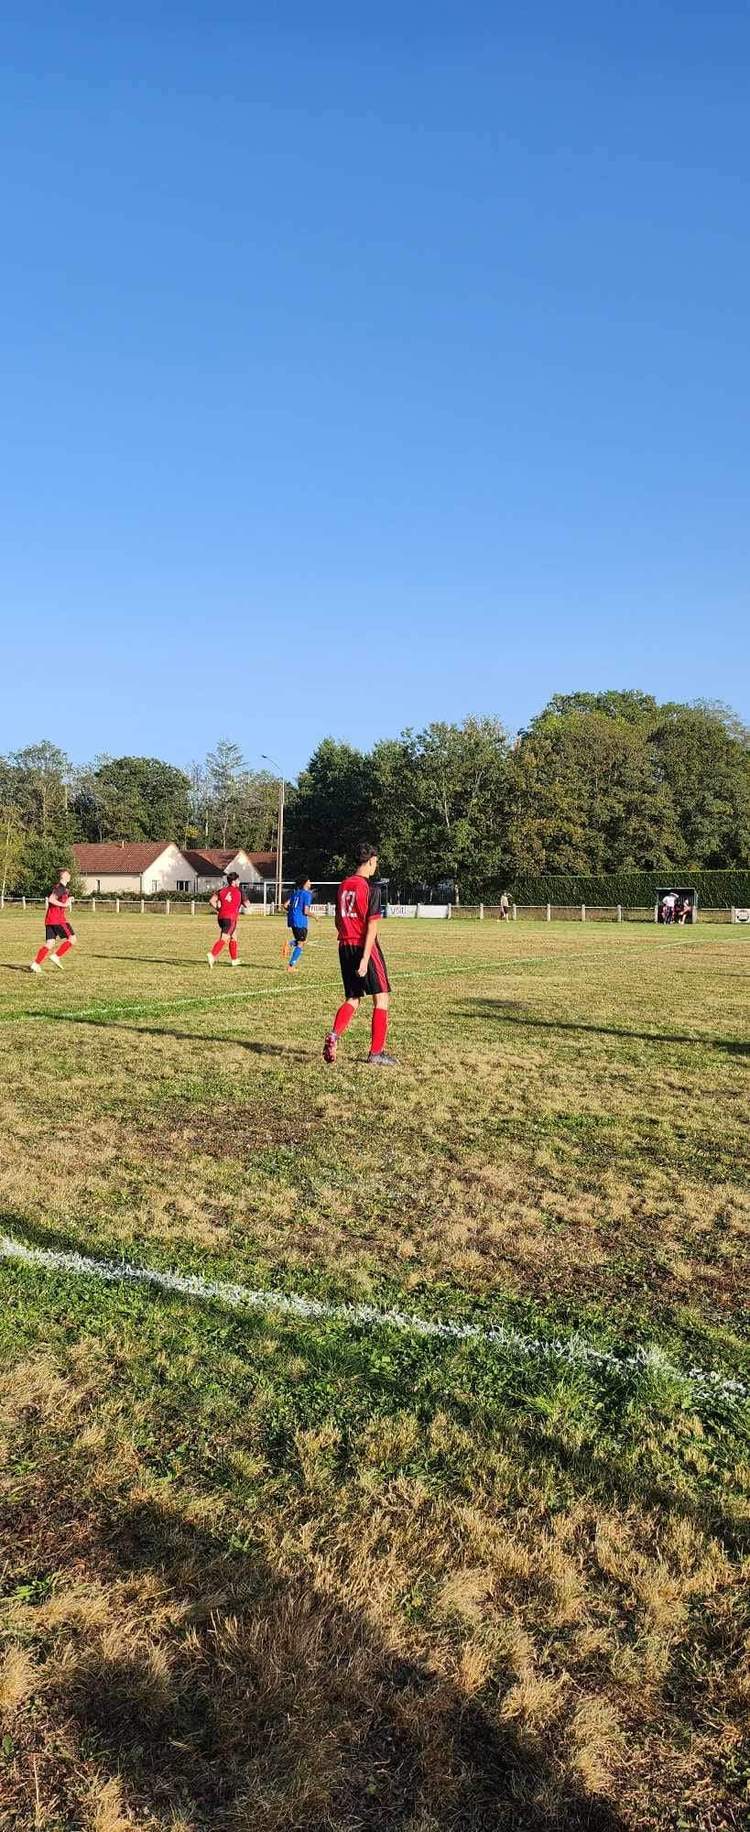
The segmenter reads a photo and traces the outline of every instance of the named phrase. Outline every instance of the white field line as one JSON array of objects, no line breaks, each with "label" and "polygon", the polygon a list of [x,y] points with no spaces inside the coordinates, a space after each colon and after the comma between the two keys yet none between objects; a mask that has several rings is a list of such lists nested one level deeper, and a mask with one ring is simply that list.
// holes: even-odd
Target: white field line
[{"label": "white field line", "polygon": [[431,1319],[393,1309],[381,1309],[365,1304],[334,1304],[301,1295],[274,1291],[131,1264],[125,1260],[99,1260],[74,1252],[31,1247],[12,1237],[0,1236],[0,1257],[49,1271],[115,1283],[126,1282],[205,1301],[217,1301],[231,1308],[274,1312],[306,1321],[338,1321],[354,1327],[387,1328],[425,1338],[490,1346],[543,1362],[553,1361],[642,1375],[650,1373],[677,1380],[705,1392],[741,1402],[750,1397],[750,1383],[694,1366],[681,1370],[655,1345],[625,1356],[596,1348],[579,1337],[546,1339],[524,1334],[503,1324],[486,1326],[456,1321]]},{"label": "white field line", "polygon": [[[260,999],[297,996],[296,991],[292,993],[286,981],[281,984],[215,994],[187,995],[164,999],[124,1001],[117,1004],[105,1002],[72,1010],[44,1008],[38,1010],[3,1014],[0,1023],[31,1022],[54,1020],[116,1022],[117,1018],[159,1015],[190,1007],[212,1008],[222,1002],[242,1003]],[[506,964],[495,960],[478,967],[458,968],[433,974],[418,970],[408,970],[398,975],[399,982],[414,980],[430,983],[451,979],[476,979],[501,970],[510,978]],[[307,980],[296,982],[307,990],[330,990],[330,980]],[[519,957],[519,966],[544,961],[545,955]]]},{"label": "white field line", "polygon": [[[41,1008],[35,1011],[7,1012],[0,1016],[0,1025],[25,1022],[62,1021],[86,1021],[116,1024],[118,1017],[146,1018],[189,1008],[211,1009],[224,1001],[238,1003],[287,996],[290,987],[283,984],[214,994],[186,995],[162,999],[125,1001],[115,1004],[102,1000],[97,1004],[72,1010]],[[550,961],[553,957],[546,954],[500,956],[469,967],[458,968],[454,960],[446,960],[439,972],[433,974],[418,970],[398,971],[398,982],[416,980],[428,984],[450,979],[475,979],[499,972],[512,979],[515,968]],[[309,991],[330,989],[330,981],[306,979],[297,983]],[[697,943],[679,944],[658,942],[659,947],[699,947]],[[632,947],[627,952],[653,952],[653,943],[637,950]],[[698,1043],[704,1039],[697,1037],[687,1041]],[[585,958],[585,951],[580,949],[578,958]],[[165,956],[165,966],[174,964]],[[132,956],[133,963],[137,965],[139,956]]]}]

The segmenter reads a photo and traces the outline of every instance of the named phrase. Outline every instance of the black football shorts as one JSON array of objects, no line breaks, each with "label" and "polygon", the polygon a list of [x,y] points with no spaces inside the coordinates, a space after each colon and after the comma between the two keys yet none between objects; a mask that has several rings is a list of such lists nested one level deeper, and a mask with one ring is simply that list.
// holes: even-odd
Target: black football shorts
[{"label": "black football shorts", "polygon": [[366,975],[360,976],[358,969],[363,953],[363,947],[347,944],[339,944],[339,958],[345,995],[348,1000],[359,999],[367,995],[373,996],[391,991],[385,960],[377,942],[372,950]]}]

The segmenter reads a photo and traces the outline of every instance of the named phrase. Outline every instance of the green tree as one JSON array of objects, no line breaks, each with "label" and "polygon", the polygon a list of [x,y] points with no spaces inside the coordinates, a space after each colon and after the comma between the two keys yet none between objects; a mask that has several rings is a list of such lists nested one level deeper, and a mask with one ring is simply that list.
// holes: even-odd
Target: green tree
[{"label": "green tree", "polygon": [[209,844],[210,822],[210,785],[207,765],[195,759],[189,766],[188,773],[190,785],[190,799],[187,844],[200,847]]},{"label": "green tree", "polygon": [[451,883],[457,900],[479,896],[486,882],[500,875],[507,852],[509,741],[502,725],[493,718],[467,718],[462,724],[434,723],[418,734],[406,731],[398,742],[378,745],[373,754],[381,832],[381,856],[384,870],[402,880],[426,884]]},{"label": "green tree", "polygon": [[43,740],[10,754],[9,760],[12,788],[9,798],[18,809],[25,829],[37,832],[43,839],[51,836],[59,825],[66,821],[68,812],[68,786],[71,774],[69,761],[65,753],[49,740]]},{"label": "green tree", "polygon": [[750,745],[748,731],[728,708],[699,702],[693,706],[669,705],[662,708],[652,738],[656,772],[672,798],[680,835],[680,857],[687,867],[714,869],[750,863]]},{"label": "green tree", "polygon": [[657,776],[646,725],[599,710],[570,710],[536,720],[517,746],[511,765],[512,804],[510,847],[514,870],[526,872],[585,873],[676,864],[681,850],[679,825],[668,784]]},{"label": "green tree", "polygon": [[[269,851],[275,842],[278,823],[279,793],[278,779],[265,771],[245,771],[239,780],[236,800],[229,828],[229,844],[240,845],[251,851]],[[289,785],[287,791],[291,805],[293,787]]]},{"label": "green tree", "polygon": [[40,898],[46,895],[57,879],[61,870],[66,869],[71,871],[71,888],[74,895],[80,892],[80,880],[76,870],[71,840],[63,835],[50,835],[46,837],[33,833],[26,836],[17,883],[18,894],[33,898]]},{"label": "green tree", "polygon": [[212,842],[227,847],[230,828],[236,818],[241,801],[242,783],[246,770],[241,748],[235,743],[227,739],[221,739],[213,752],[209,753],[206,762],[208,789],[209,826]]},{"label": "green tree", "polygon": [[126,756],[98,759],[93,768],[82,773],[78,781],[73,807],[79,838],[93,840],[174,840],[184,844],[190,821],[191,783],[185,772],[159,758]]},{"label": "green tree", "polygon": [[24,833],[18,809],[8,802],[0,804],[0,899],[16,889],[22,865],[24,848]]},{"label": "green tree", "polygon": [[84,765],[75,771],[71,806],[77,840],[94,842],[133,837],[131,830],[137,823],[131,807],[124,807],[123,798],[116,785],[101,774],[112,761],[107,755],[99,755],[91,765]]},{"label": "green tree", "polygon": [[338,878],[351,864],[355,846],[363,838],[379,839],[377,812],[376,778],[371,758],[350,746],[326,737],[316,749],[290,798],[286,823],[286,857],[290,872],[307,871],[314,879]]},{"label": "green tree", "polygon": [[636,689],[619,690],[611,689],[594,692],[586,691],[553,695],[547,705],[532,723],[532,730],[549,719],[577,713],[597,713],[612,719],[623,720],[630,724],[649,726],[658,714],[658,703],[652,695]]}]

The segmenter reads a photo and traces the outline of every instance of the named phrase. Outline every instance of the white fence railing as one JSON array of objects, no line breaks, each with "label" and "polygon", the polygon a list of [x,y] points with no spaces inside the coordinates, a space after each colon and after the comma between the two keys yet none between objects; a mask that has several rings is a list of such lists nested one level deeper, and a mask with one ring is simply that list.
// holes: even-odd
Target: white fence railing
[{"label": "white fence railing", "polygon": [[[505,917],[498,904],[461,905],[418,903],[390,903],[387,909],[388,919],[476,921],[598,922],[602,923],[655,922],[655,906],[644,907],[571,905],[511,905]],[[206,899],[111,896],[82,898],[74,904],[74,917],[129,914],[214,916]],[[750,924],[750,908],[708,908],[704,906],[694,918],[705,923]],[[44,911],[46,899],[0,897],[0,911]],[[253,916],[276,914],[274,901],[265,903],[252,904],[245,914]],[[335,903],[315,903],[315,915],[330,917],[335,913]]]},{"label": "white fence railing", "polygon": [[[103,897],[83,897],[74,902],[73,911],[76,921],[82,915],[156,914],[161,915],[215,915],[206,899],[178,897],[171,898],[115,896]],[[45,910],[46,898],[0,898],[0,910]],[[242,915],[261,916],[274,913],[274,904],[252,903]]]}]

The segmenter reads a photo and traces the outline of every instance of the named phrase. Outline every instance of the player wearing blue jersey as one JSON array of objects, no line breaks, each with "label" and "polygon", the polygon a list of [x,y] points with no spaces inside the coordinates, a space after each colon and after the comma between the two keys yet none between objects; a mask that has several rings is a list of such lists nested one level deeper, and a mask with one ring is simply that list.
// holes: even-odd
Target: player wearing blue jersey
[{"label": "player wearing blue jersey", "polygon": [[308,935],[309,921],[309,913],[314,900],[309,877],[302,877],[297,880],[295,888],[283,905],[287,915],[287,924],[290,934],[287,943],[287,949],[289,954],[287,971],[291,973],[297,970]]}]

